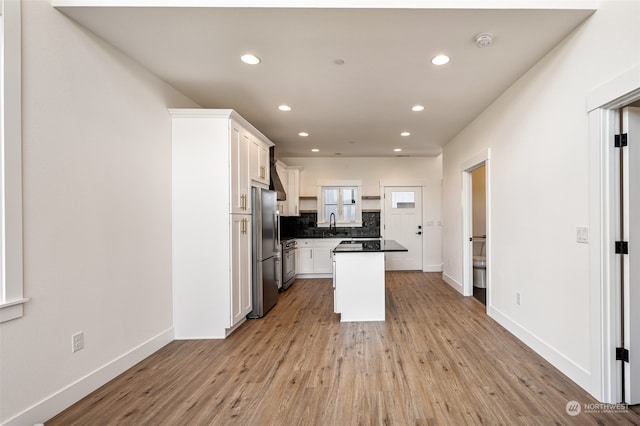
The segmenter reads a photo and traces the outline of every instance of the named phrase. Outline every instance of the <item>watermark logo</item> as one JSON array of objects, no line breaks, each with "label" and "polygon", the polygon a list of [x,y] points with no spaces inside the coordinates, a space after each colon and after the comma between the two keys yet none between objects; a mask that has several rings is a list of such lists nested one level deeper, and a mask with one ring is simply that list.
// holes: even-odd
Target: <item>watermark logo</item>
[{"label": "watermark logo", "polygon": [[582,409],[580,404],[576,401],[572,400],[573,401],[569,401],[566,405],[566,411],[568,415],[572,416],[576,416],[580,413]]},{"label": "watermark logo", "polygon": [[567,414],[571,416],[576,416],[582,413],[590,414],[597,413],[615,414],[628,412],[628,404],[624,403],[618,403],[614,404],[608,403],[586,403],[582,404],[574,400],[567,402],[565,409]]}]

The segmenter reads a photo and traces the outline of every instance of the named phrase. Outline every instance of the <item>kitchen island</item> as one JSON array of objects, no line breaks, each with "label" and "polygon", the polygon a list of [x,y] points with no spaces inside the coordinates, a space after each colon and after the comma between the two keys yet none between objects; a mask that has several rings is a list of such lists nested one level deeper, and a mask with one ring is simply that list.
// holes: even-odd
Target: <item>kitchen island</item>
[{"label": "kitchen island", "polygon": [[342,322],[369,321],[385,321],[385,261],[384,257],[386,252],[409,251],[394,240],[352,240],[350,241],[342,241],[333,251],[334,255],[333,268],[334,312],[340,313]]}]

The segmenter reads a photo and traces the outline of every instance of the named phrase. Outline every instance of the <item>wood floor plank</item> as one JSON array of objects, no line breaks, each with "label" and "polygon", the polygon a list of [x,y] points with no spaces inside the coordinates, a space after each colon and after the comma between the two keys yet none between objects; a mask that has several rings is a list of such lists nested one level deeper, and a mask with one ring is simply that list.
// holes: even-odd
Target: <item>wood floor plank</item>
[{"label": "wood floor plank", "polygon": [[262,319],[248,321],[225,340],[175,341],[50,420],[47,425],[401,425],[501,424],[538,425],[640,424],[640,410],[634,407],[619,413],[581,413],[574,418],[566,413],[566,402],[574,400],[584,404],[597,402],[584,391],[485,314],[485,307],[473,298],[464,298],[442,281],[440,274],[416,272],[387,272],[386,322],[342,323],[333,311],[333,291],[331,281],[326,279],[298,280],[292,288],[281,294],[277,306]]}]

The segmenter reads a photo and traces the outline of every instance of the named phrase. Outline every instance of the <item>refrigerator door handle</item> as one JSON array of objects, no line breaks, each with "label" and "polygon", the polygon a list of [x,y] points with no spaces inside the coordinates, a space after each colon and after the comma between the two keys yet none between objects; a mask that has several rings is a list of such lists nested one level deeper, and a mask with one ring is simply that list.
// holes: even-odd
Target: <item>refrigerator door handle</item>
[{"label": "refrigerator door handle", "polygon": [[273,241],[274,241],[274,252],[279,252],[280,250],[280,230],[279,215],[277,211],[274,214],[274,222],[275,220],[274,233],[275,233]]}]

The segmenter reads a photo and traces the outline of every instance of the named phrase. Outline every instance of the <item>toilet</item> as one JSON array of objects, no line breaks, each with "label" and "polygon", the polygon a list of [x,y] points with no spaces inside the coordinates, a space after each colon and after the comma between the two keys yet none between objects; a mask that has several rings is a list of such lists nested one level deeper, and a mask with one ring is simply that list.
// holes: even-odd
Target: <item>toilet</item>
[{"label": "toilet", "polygon": [[474,287],[479,288],[486,288],[486,256],[473,256],[473,283]]}]

